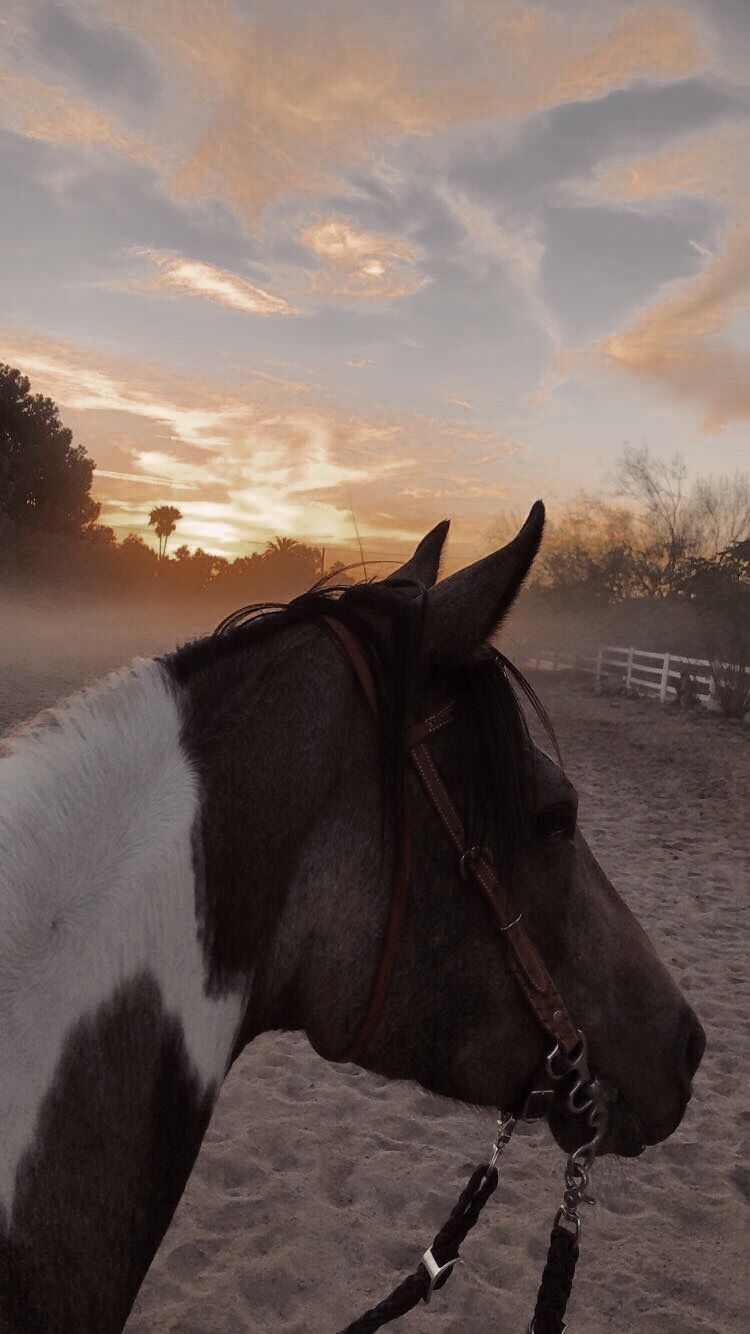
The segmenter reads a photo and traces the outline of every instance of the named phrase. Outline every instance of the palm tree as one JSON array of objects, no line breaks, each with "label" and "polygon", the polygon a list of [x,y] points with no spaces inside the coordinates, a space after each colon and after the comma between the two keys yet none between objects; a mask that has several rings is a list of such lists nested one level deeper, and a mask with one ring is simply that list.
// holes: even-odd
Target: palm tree
[{"label": "palm tree", "polygon": [[288,556],[295,553],[300,544],[296,539],[285,537],[277,537],[272,541],[268,541],[264,553],[265,556]]},{"label": "palm tree", "polygon": [[152,509],[149,518],[149,525],[155,527],[159,542],[159,562],[165,556],[168,537],[174,532],[177,523],[183,517],[179,509],[173,506],[162,505]]}]

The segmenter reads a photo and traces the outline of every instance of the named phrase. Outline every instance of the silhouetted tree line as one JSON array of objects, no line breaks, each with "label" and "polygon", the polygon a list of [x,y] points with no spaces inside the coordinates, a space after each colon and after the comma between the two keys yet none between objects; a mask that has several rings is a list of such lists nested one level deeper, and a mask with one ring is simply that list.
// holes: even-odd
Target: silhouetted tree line
[{"label": "silhouetted tree line", "polygon": [[[182,516],[176,507],[163,505],[150,510],[149,522],[157,534],[157,552],[136,533],[118,542],[113,529],[98,522],[101,507],[90,496],[95,464],[82,446],[73,446],[71,430],[63,426],[53,400],[32,392],[28,378],[16,369],[0,364],[0,579],[18,588],[65,587],[107,594],[150,591],[167,596],[189,596],[210,590],[238,601],[283,600],[305,589],[323,574],[323,550],[283,536],[268,544],[264,552],[231,560],[183,545],[167,557],[166,544]],[[340,562],[326,571],[346,583]]]},{"label": "silhouetted tree line", "polygon": [[[725,711],[741,716],[750,705],[750,688],[744,668],[750,664],[750,480],[747,474],[698,480],[689,491],[686,486],[687,470],[679,454],[666,462],[626,446],[619,463],[618,488],[631,504],[616,505],[585,495],[552,515],[515,628],[517,640],[538,635],[541,616],[547,644],[553,641],[556,624],[561,647],[610,636],[658,651],[675,651],[710,658]],[[181,545],[168,557],[167,544],[181,518],[179,509],[164,504],[151,510],[149,520],[158,538],[158,552],[136,534],[118,542],[112,529],[99,523],[100,506],[90,496],[95,464],[62,424],[54,401],[31,391],[28,379],[19,370],[0,364],[0,578],[19,587],[62,586],[105,593],[154,592],[171,597],[215,593],[224,601],[283,600],[310,586],[323,572],[322,550],[281,536],[259,553],[231,560]],[[493,545],[516,534],[522,516],[506,515],[493,534]]]},{"label": "silhouetted tree line", "polygon": [[[750,619],[750,476],[737,471],[733,477],[700,479],[688,490],[686,465],[679,454],[667,461],[652,457],[648,450],[625,446],[619,461],[615,489],[631,502],[626,507],[583,494],[551,517],[515,628],[518,645],[539,643],[540,629],[546,645],[568,650],[576,643],[582,654],[597,642],[628,643],[642,648],[706,658],[711,662],[719,699],[726,714],[741,718],[750,707]],[[517,531],[519,515],[507,516],[493,535],[493,541]]]}]

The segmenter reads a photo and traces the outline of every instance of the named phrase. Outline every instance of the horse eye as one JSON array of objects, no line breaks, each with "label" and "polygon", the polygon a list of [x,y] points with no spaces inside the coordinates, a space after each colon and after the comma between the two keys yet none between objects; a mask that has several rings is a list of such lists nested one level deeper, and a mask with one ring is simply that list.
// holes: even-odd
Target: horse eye
[{"label": "horse eye", "polygon": [[566,804],[548,808],[537,815],[535,823],[537,836],[547,841],[573,837],[576,825],[576,813],[573,807]]}]

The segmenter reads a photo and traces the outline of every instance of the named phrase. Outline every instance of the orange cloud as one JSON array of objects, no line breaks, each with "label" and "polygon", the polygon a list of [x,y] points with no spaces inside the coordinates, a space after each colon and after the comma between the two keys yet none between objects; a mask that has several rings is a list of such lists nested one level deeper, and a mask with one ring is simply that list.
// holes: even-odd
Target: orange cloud
[{"label": "orange cloud", "polygon": [[104,479],[117,481],[145,483],[162,487],[167,486],[179,489],[190,489],[195,483],[181,483],[167,476],[147,476],[143,474],[134,472],[125,472],[96,468],[96,479]]},{"label": "orange cloud", "polygon": [[49,394],[59,403],[64,420],[101,465],[94,474],[94,492],[103,505],[102,520],[121,532],[136,531],[148,535],[147,515],[152,505],[176,500],[184,516],[179,529],[182,541],[234,556],[283,532],[330,547],[352,548],[352,502],[364,540],[389,540],[395,562],[440,516],[434,502],[453,496],[457,530],[453,550],[476,555],[476,524],[465,513],[462,542],[462,505],[505,493],[509,483],[496,472],[519,447],[489,430],[464,429],[451,422],[406,413],[372,420],[327,404],[320,395],[291,399],[283,381],[254,377],[250,391],[246,375],[241,386],[169,373],[151,365],[104,358],[74,346],[11,331],[0,332],[0,358],[20,367],[31,377],[33,390]]},{"label": "orange cloud", "polygon": [[419,257],[419,251],[407,241],[386,235],[358,231],[343,218],[325,218],[307,227],[301,234],[301,242],[325,263],[326,267],[311,277],[310,292],[324,296],[380,300],[412,294],[424,286],[428,280],[411,272]]},{"label": "orange cloud", "polygon": [[692,195],[722,199],[731,202],[740,190],[745,195],[750,184],[750,136],[747,125],[727,124],[718,128],[686,135],[661,152],[647,155],[619,155],[601,166],[592,182],[581,186],[582,193],[609,202],[641,204],[664,201],[679,195]]},{"label": "orange cloud", "polygon": [[[268,204],[288,192],[319,192],[339,181],[346,167],[368,158],[381,143],[481,117],[520,117],[561,102],[596,97],[637,77],[676,79],[709,63],[689,14],[654,4],[629,9],[624,17],[608,3],[582,14],[579,21],[497,0],[461,0],[461,5],[435,7],[434,23],[443,43],[429,44],[406,10],[382,16],[373,5],[330,4],[314,14],[280,4],[251,17],[224,0],[172,0],[169,5],[137,0],[125,5],[104,0],[96,9],[146,45],[159,66],[163,81],[161,108],[150,120],[149,141],[121,127],[94,107],[26,75],[10,76],[1,95],[6,121],[21,133],[55,142],[105,147],[156,167],[170,191],[189,199],[221,198],[249,228]],[[454,38],[461,43],[462,60],[453,58]]]},{"label": "orange cloud", "polygon": [[525,115],[560,103],[595,98],[638,77],[674,80],[711,63],[709,53],[704,50],[694,22],[684,10],[656,3],[634,6],[625,13],[610,3],[580,7],[578,22],[552,9],[530,10],[514,0],[455,0],[454,9],[477,23],[485,37],[505,56],[505,82],[497,101],[508,115]]},{"label": "orange cloud", "polygon": [[603,346],[609,364],[658,383],[682,400],[697,403],[704,413],[704,430],[715,433],[733,421],[750,417],[750,353],[728,340],[737,321],[750,304],[750,142],[746,127],[729,124],[712,131],[684,137],[661,153],[645,157],[622,157],[603,167],[593,188],[610,198],[641,204],[657,202],[685,193],[722,199],[731,219],[716,254],[699,244],[693,246],[707,262],[697,277],[668,284],[654,303],[642,310],[630,327],[611,336]]},{"label": "orange cloud", "polygon": [[5,126],[26,137],[61,145],[75,145],[104,148],[142,162],[152,162],[155,154],[145,140],[119,128],[111,118],[90,103],[74,98],[65,89],[45,83],[25,74],[13,74],[0,69],[0,119]]},{"label": "orange cloud", "polygon": [[704,411],[704,430],[714,433],[733,421],[750,417],[750,354],[722,338],[739,315],[750,307],[750,224],[746,218],[731,229],[722,250],[708,261],[705,268],[696,278],[668,285],[661,298],[640,314],[630,328],[607,339],[603,351],[611,364],[660,384],[684,401],[696,402]]},{"label": "orange cloud", "polygon": [[291,315],[300,313],[283,298],[275,296],[235,274],[200,261],[176,257],[154,250],[144,250],[139,252],[155,264],[160,272],[144,284],[129,285],[132,290],[193,296],[209,300],[230,308],[254,315]]}]

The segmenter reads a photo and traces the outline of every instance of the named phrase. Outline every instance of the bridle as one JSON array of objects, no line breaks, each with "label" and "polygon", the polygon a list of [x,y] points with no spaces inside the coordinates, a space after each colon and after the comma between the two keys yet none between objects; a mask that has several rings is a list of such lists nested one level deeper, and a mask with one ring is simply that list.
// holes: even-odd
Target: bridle
[{"label": "bridle", "polygon": [[[563,1334],[565,1309],[573,1281],[581,1227],[579,1205],[595,1201],[586,1193],[590,1169],[606,1132],[610,1091],[589,1069],[586,1037],[576,1026],[540,954],[523,927],[523,912],[516,912],[485,848],[469,845],[461,819],[431,756],[427,742],[455,719],[455,703],[448,701],[410,729],[407,736],[408,755],[428,798],[459,857],[459,869],[464,880],[474,882],[486,899],[505,945],[510,969],[542,1032],[554,1043],[520,1105],[500,1115],[494,1150],[488,1164],[474,1173],[449,1221],[424,1254],[417,1273],[394,1290],[391,1297],[350,1326],[343,1334],[363,1334],[397,1318],[420,1300],[429,1301],[433,1291],[446,1281],[459,1257],[457,1236],[463,1239],[498,1181],[496,1164],[508,1143],[517,1120],[547,1116],[552,1098],[562,1096],[569,1114],[582,1117],[592,1137],[569,1155],[565,1170],[565,1191],[553,1223],[549,1251],[535,1310],[526,1334]],[[385,936],[367,1007],[343,1054],[336,1059],[351,1061],[361,1058],[380,1021],[403,925],[411,875],[412,822],[408,790],[405,784],[399,837]],[[374,718],[379,713],[373,673],[355,636],[339,618],[324,616],[323,625],[351,667]],[[414,1284],[414,1293],[406,1295],[408,1284]]]},{"label": "bridle", "polygon": [[[459,869],[465,881],[473,880],[487,900],[507,947],[510,968],[540,1027],[564,1056],[578,1049],[581,1037],[541,956],[525,930],[522,913],[515,913],[508,895],[484,849],[469,846],[460,817],[428,749],[427,741],[454,720],[455,707],[451,700],[409,730],[407,745],[410,758],[435,812],[459,855]],[[393,968],[409,890],[411,862],[411,815],[408,794],[404,794],[400,844],[397,853],[384,944],[365,1013],[341,1060],[353,1061],[361,1057],[378,1024]],[[373,676],[364,654],[349,628],[333,617],[325,617],[327,627],[350,664],[373,714],[377,717],[377,702]]]}]

